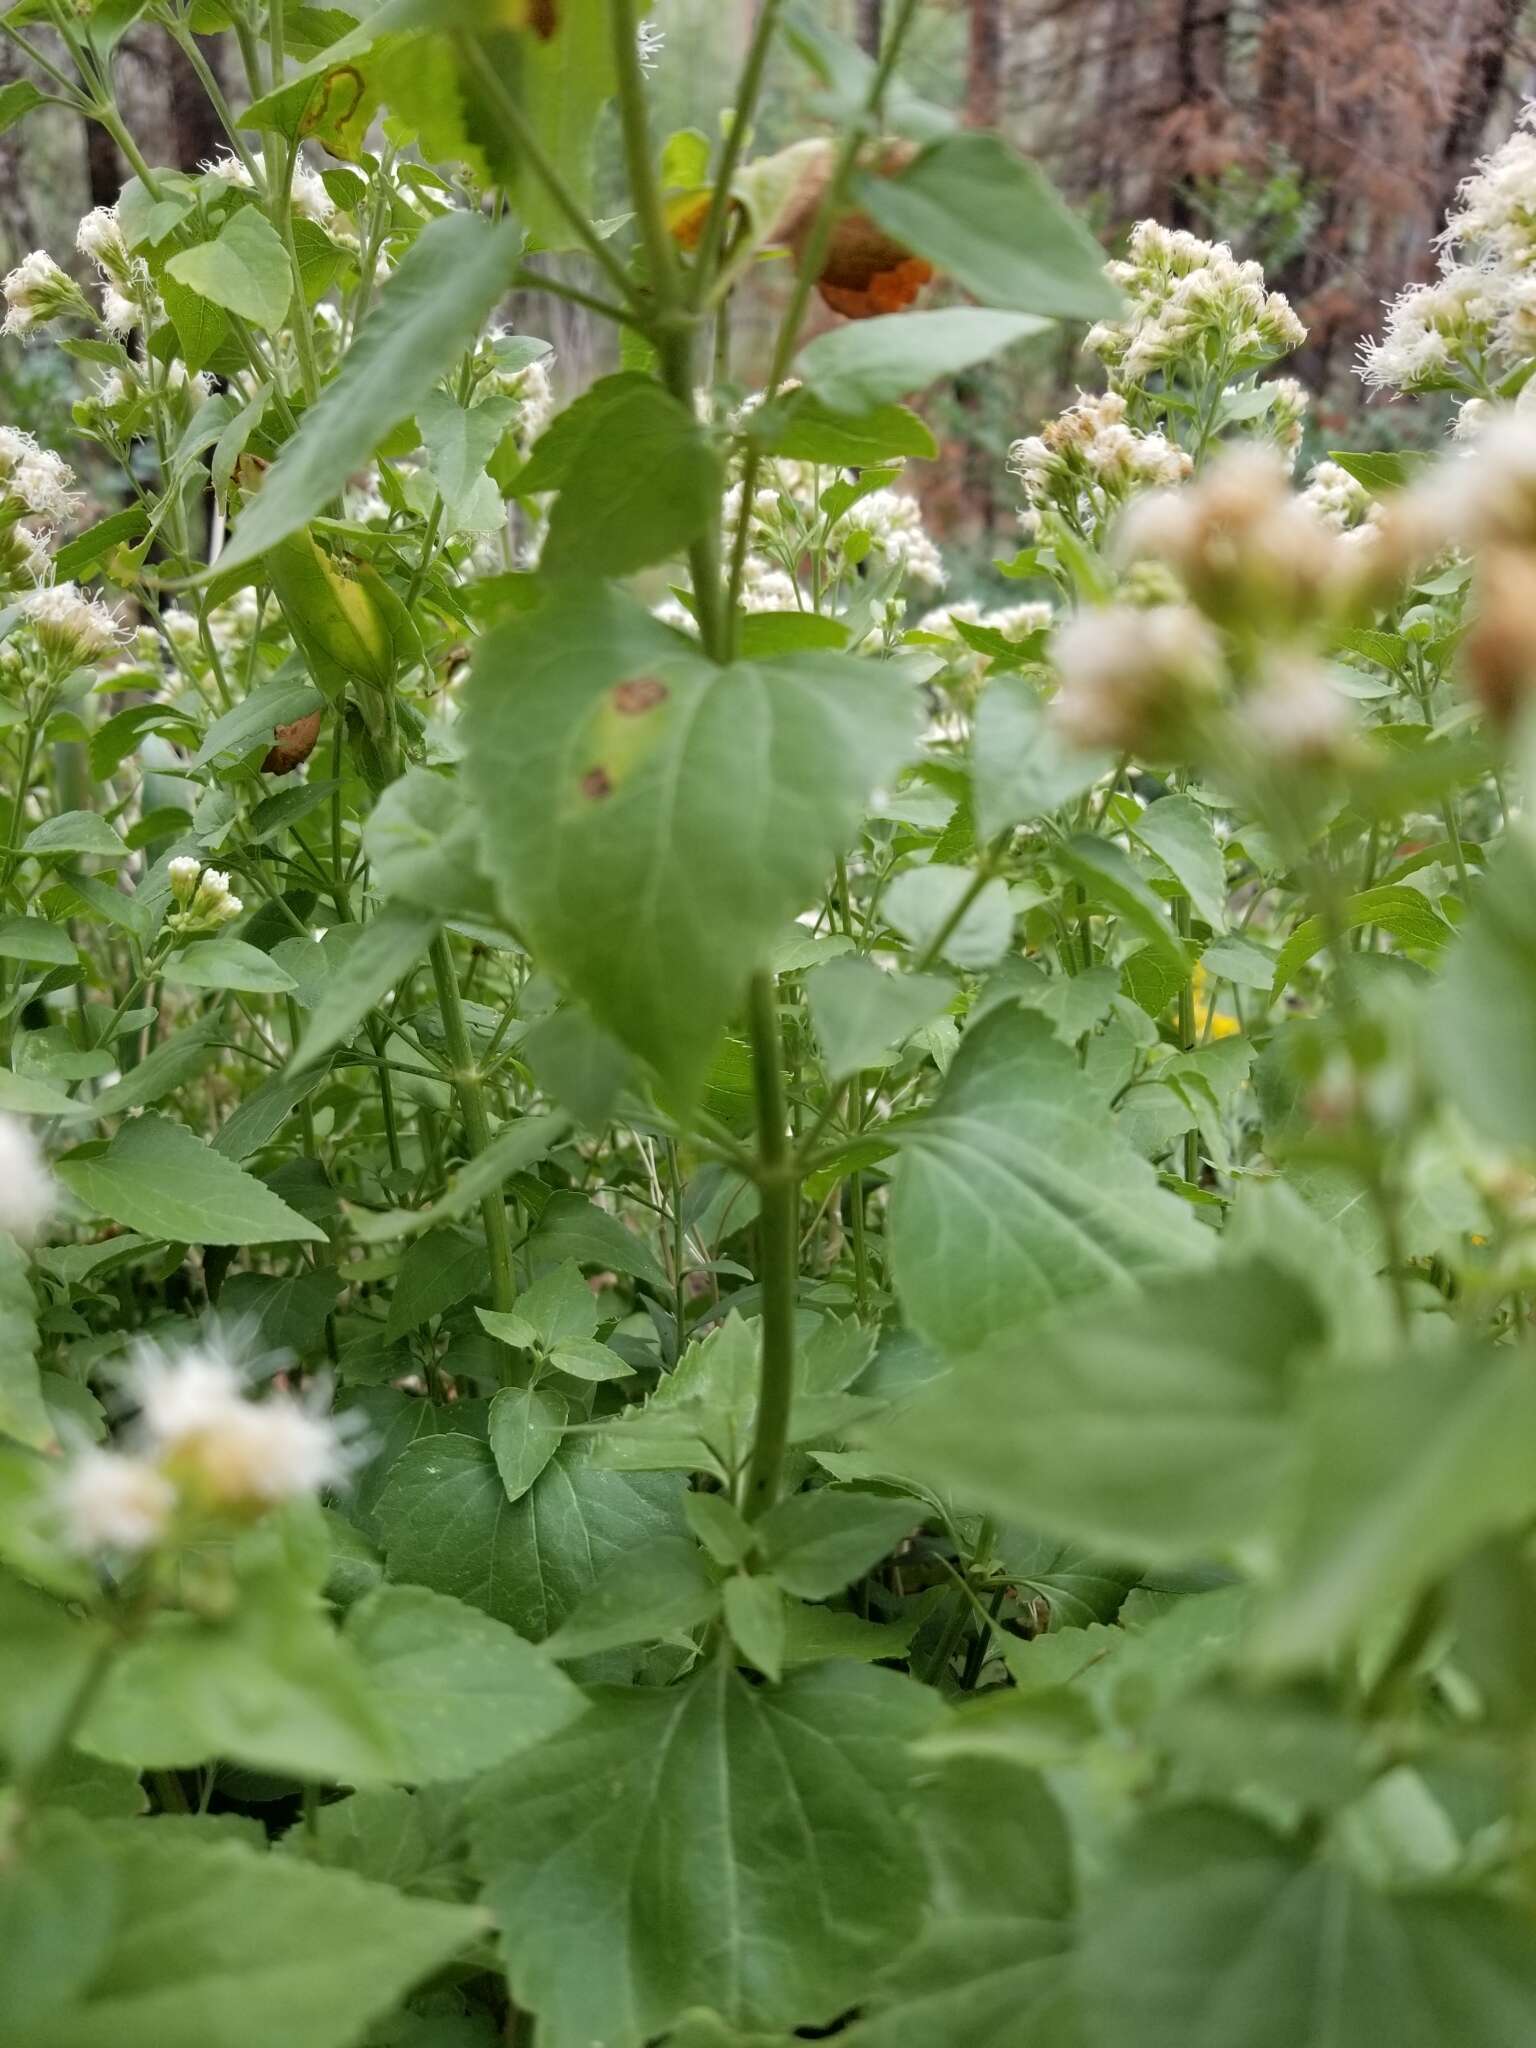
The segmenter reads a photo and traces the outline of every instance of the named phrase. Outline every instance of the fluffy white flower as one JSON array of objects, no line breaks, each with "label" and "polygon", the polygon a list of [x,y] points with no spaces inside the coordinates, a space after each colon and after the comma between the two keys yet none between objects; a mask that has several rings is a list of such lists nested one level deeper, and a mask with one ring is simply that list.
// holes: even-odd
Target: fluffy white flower
[{"label": "fluffy white flower", "polygon": [[1326,526],[1341,533],[1356,527],[1371,518],[1375,508],[1369,492],[1350,473],[1334,462],[1325,460],[1315,465],[1309,474],[1307,484],[1300,497]]},{"label": "fluffy white flower", "polygon": [[245,1398],[240,1373],[226,1357],[197,1351],[174,1360],[151,1350],[138,1360],[133,1384],[140,1406],[140,1426],[146,1445],[169,1475],[198,1501],[214,1508],[248,1509],[310,1494],[345,1477],[351,1460],[341,1429],[317,1409],[287,1394],[273,1393],[260,1403]]},{"label": "fluffy white flower", "polygon": [[1081,612],[1058,632],[1054,658],[1062,682],[1051,708],[1052,721],[1063,735],[1079,746],[1140,754],[1161,752],[1202,702],[1213,699],[1221,689],[1220,649],[1210,627],[1189,607],[1169,605],[1143,610],[1121,604]]},{"label": "fluffy white flower", "polygon": [[30,593],[20,607],[32,626],[39,645],[53,657],[79,666],[99,659],[118,643],[123,634],[117,615],[101,601],[82,597],[74,583],[68,582]]},{"label": "fluffy white flower", "polygon": [[830,538],[834,545],[844,541],[857,531],[869,535],[870,551],[899,569],[903,578],[939,590],[947,579],[941,555],[922,525],[921,509],[914,497],[888,489],[878,489],[861,498],[832,528]]},{"label": "fluffy white flower", "polygon": [[1251,740],[1271,762],[1297,766],[1331,760],[1353,725],[1345,701],[1330,684],[1325,671],[1313,661],[1301,660],[1269,664],[1262,682],[1242,702],[1240,718]]},{"label": "fluffy white flower", "polygon": [[168,863],[167,875],[173,900],[179,907],[172,915],[169,927],[174,930],[214,930],[236,918],[243,909],[242,900],[231,892],[229,873],[204,867],[192,856],[180,856]]},{"label": "fluffy white flower", "polygon": [[0,1111],[0,1228],[25,1245],[31,1243],[55,1207],[56,1190],[40,1147],[27,1121]]},{"label": "fluffy white flower", "polygon": [[[336,208],[319,174],[299,159],[295,164],[291,192],[293,212],[324,227],[335,214]],[[204,172],[218,177],[228,184],[250,192],[256,189],[255,182],[245,164],[232,153],[225,153],[201,166]]]},{"label": "fluffy white flower", "polygon": [[1147,219],[1133,229],[1126,258],[1107,265],[1108,275],[1124,289],[1129,305],[1124,321],[1098,323],[1087,335],[1084,346],[1106,364],[1117,384],[1139,384],[1158,372],[1166,372],[1209,339],[1221,346],[1232,368],[1250,367],[1293,351],[1305,340],[1306,330],[1283,293],[1267,291],[1261,265],[1236,260],[1228,244],[1207,242],[1183,230],[1169,230]]},{"label": "fluffy white flower", "polygon": [[169,1480],[146,1459],[85,1444],[75,1451],[52,1491],[66,1546],[80,1555],[135,1554],[154,1547],[165,1535],[176,1506],[176,1492]]},{"label": "fluffy white flower", "polygon": [[1367,384],[1410,393],[1454,386],[1458,356],[1487,352],[1506,310],[1507,283],[1496,274],[1472,267],[1453,267],[1435,281],[1411,286],[1389,306],[1384,338],[1362,344],[1358,370]]},{"label": "fluffy white flower", "polygon": [[144,315],[138,303],[114,286],[108,285],[103,289],[101,325],[109,332],[120,337],[131,332],[142,323]]},{"label": "fluffy white flower", "polygon": [[8,308],[1,332],[10,335],[26,335],[35,327],[68,312],[79,313],[87,310],[77,287],[44,250],[30,252],[4,279],[0,287]]},{"label": "fluffy white flower", "polygon": [[1083,394],[1039,434],[1016,441],[1009,450],[1009,466],[1022,482],[1027,502],[1026,522],[1035,531],[1041,512],[1055,507],[1074,525],[1091,524],[1136,491],[1179,483],[1192,472],[1192,459],[1160,432],[1142,434],[1125,425],[1126,399],[1115,391],[1094,396]]},{"label": "fluffy white flower", "polygon": [[67,463],[53,451],[33,447],[24,452],[5,481],[6,496],[21,502],[27,514],[57,523],[68,520],[79,506],[79,495],[70,489],[75,475]]}]

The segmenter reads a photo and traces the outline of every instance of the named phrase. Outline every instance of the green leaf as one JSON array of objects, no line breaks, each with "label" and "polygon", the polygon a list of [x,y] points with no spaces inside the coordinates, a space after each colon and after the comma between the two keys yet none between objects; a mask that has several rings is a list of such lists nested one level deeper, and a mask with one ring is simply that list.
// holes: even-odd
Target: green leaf
[{"label": "green leaf", "polygon": [[311,1066],[352,1036],[372,1008],[426,954],[439,925],[434,913],[404,903],[390,904],[365,926],[326,985],[318,1003],[313,1007],[305,1034],[290,1063],[290,1073],[298,1073]]},{"label": "green leaf", "polygon": [[903,1155],[894,1179],[888,1241],[898,1290],[914,1327],[939,1350],[960,1354],[1064,1301],[1203,1260],[1212,1244],[1187,1205],[1158,1187],[1153,1170],[1131,1150],[1069,1051],[1039,1014],[1002,1009],[968,1031],[935,1106],[903,1131]]},{"label": "green leaf", "polygon": [[6,132],[35,107],[45,102],[45,96],[31,80],[20,79],[9,82],[0,90],[0,135]]},{"label": "green leaf", "polygon": [[1053,851],[1053,859],[1087,891],[1090,900],[1102,905],[1150,942],[1181,981],[1188,979],[1189,963],[1161,900],[1132,865],[1127,855],[1113,843],[1081,833]]},{"label": "green leaf", "polygon": [[1252,1819],[1227,1809],[1192,1807],[1150,1814],[1130,1831],[1086,1913],[1077,1975],[1091,2039],[1152,2048],[1305,2048],[1513,2048],[1525,2035],[1536,1990],[1536,1940],[1528,1915],[1514,1904],[1470,1890],[1383,1894],[1368,1889],[1345,1863],[1312,1857]]},{"label": "green leaf", "polygon": [[1023,340],[1048,331],[1052,323],[1030,315],[973,308],[954,308],[930,312],[900,313],[832,329],[813,340],[800,353],[795,372],[811,393],[833,412],[857,416],[921,390]]},{"label": "green leaf", "polygon": [[385,1343],[393,1343],[488,1284],[489,1256],[482,1238],[449,1229],[436,1229],[417,1239],[408,1249],[397,1276],[384,1332]]},{"label": "green leaf", "polygon": [[733,1642],[746,1659],[776,1685],[781,1680],[785,1657],[787,1627],[785,1595],[773,1579],[737,1574],[726,1581],[722,1590],[725,1619]]},{"label": "green leaf", "polygon": [[955,1493],[977,1507],[1086,1543],[1102,1553],[1173,1565],[1232,1551],[1276,1522],[1293,1466],[1289,1398],[1292,1365],[1324,1332],[1312,1299],[1263,1261],[1217,1266],[1195,1280],[1154,1283],[1135,1299],[1056,1318],[1022,1338],[996,1341],[984,1355],[921,1393],[897,1415],[868,1426],[870,1444],[899,1470]]},{"label": "green leaf", "polygon": [[872,1569],[925,1518],[926,1510],[911,1500],[835,1486],[797,1494],[777,1504],[759,1519],[756,1526],[765,1561],[780,1586],[803,1599],[827,1599]]},{"label": "green leaf", "polygon": [[428,223],[384,286],[335,378],[304,417],[244,514],[217,567],[220,574],[256,559],[304,524],[338,494],[349,476],[364,466],[395,423],[412,412],[477,331],[506,288],[520,245],[520,231],[509,221],[493,227],[476,214],[453,212]]},{"label": "green leaf", "polygon": [[364,1669],[341,1642],[325,1613],[300,1592],[284,1588],[245,1589],[238,1610],[228,1621],[206,1622],[187,1612],[162,1612],[115,1661],[79,1735],[82,1748],[109,1761],[151,1768],[188,1768],[222,1757],[256,1769],[356,1784],[393,1776],[398,1758],[389,1727],[380,1714]]},{"label": "green leaf", "polygon": [[81,810],[62,813],[45,820],[31,830],[22,844],[22,853],[52,857],[80,854],[115,860],[123,858],[129,852],[126,844],[106,820],[94,812]]},{"label": "green leaf", "polygon": [[946,1011],[955,994],[954,985],[940,976],[886,973],[871,960],[851,955],[827,961],[806,973],[805,986],[813,1023],[826,1060],[828,1078],[836,1080],[868,1068],[885,1065],[913,1033]]},{"label": "green leaf", "polygon": [[509,1502],[515,1502],[528,1492],[560,1447],[568,1417],[566,1401],[557,1393],[529,1386],[503,1388],[492,1399],[489,1417],[489,1443]]},{"label": "green leaf", "polygon": [[59,580],[83,580],[107,556],[120,545],[137,540],[149,527],[149,515],[142,505],[134,504],[104,518],[58,549],[54,558],[55,572]]},{"label": "green leaf", "polygon": [[[230,333],[230,321],[222,304],[183,283],[178,283],[174,274],[164,274],[158,282],[161,295],[176,331],[182,358],[190,372],[201,371],[218,353]],[[287,263],[284,255],[282,277],[268,282],[267,291],[286,289]],[[204,267],[215,267],[230,260],[230,252],[215,256]],[[256,293],[243,291],[237,282],[242,297],[252,297]]]},{"label": "green leaf", "polygon": [[68,1117],[94,1114],[94,1104],[75,1101],[48,1082],[30,1075],[17,1074],[0,1067],[0,1110],[20,1115],[51,1117]]},{"label": "green leaf", "polygon": [[1071,1975],[1074,1892],[1070,1838],[1061,1812],[1036,1773],[1010,1763],[959,1756],[946,1762],[923,1788],[916,1819],[933,1875],[932,1910],[915,1944],[892,1960],[871,1991],[865,2016],[846,2036],[850,2048],[1011,2048],[1011,2043],[1072,2044],[1079,2040]]},{"label": "green leaf", "polygon": [[978,970],[995,965],[1007,949],[1012,936],[1014,916],[1006,885],[999,876],[988,879],[971,899],[957,923],[951,921],[972,890],[976,878],[969,869],[933,863],[904,870],[888,885],[880,904],[885,919],[908,940],[915,954],[925,956],[934,942],[942,939],[941,956],[957,966]]},{"label": "green leaf", "polygon": [[1206,812],[1186,795],[1171,795],[1156,800],[1129,827],[1135,838],[1157,855],[1183,888],[1197,915],[1218,932],[1225,928],[1227,886],[1224,859]]},{"label": "green leaf", "polygon": [[232,214],[214,239],[173,255],[165,266],[170,277],[193,292],[269,333],[281,329],[292,298],[292,273],[282,240],[258,206],[248,204]]},{"label": "green leaf", "polygon": [[91,1947],[88,1907],[71,1897],[71,1914],[80,1913],[81,1948],[94,1967],[67,2008],[30,2023],[26,2048],[211,2048],[273,2048],[350,2048],[370,2018],[388,2011],[414,1983],[449,1961],[475,1937],[477,1916],[460,1905],[406,1898],[392,1888],[287,1858],[277,1862],[238,1843],[205,1841],[142,1824],[102,1833],[97,1839],[110,1880],[110,1938],[104,1955]]},{"label": "green leaf", "polygon": [[578,1717],[586,1705],[579,1691],[541,1655],[504,1624],[455,1600],[419,1587],[384,1586],[359,1601],[348,1613],[343,1634],[369,1675],[372,1701],[393,1731],[400,1758],[399,1776],[411,1783],[464,1780],[540,1742]]},{"label": "green leaf", "polygon": [[701,1087],[714,1045],[752,970],[768,954],[784,922],[816,894],[835,855],[853,835],[865,795],[904,758],[916,710],[904,688],[876,665],[826,653],[720,670],[615,592],[583,591],[500,628],[478,644],[466,713],[466,782],[479,804],[486,862],[508,917],[550,967],[572,985],[608,1029],[652,1062],[679,1098]]},{"label": "green leaf", "polygon": [[[1410,887],[1393,885],[1371,889],[1349,897],[1340,909],[1339,924],[1344,932],[1370,924],[1386,930],[1405,948],[1435,955],[1452,936],[1451,927],[1434,911],[1424,896]],[[1329,944],[1330,934],[1327,922],[1321,916],[1305,919],[1288,938],[1275,963],[1272,997],[1277,999],[1305,964]]]},{"label": "green leaf", "polygon": [[[615,89],[613,42],[604,0],[561,0],[557,8],[548,9],[550,27],[518,38],[517,92],[526,120],[547,158],[582,211],[592,213],[594,149],[602,108]],[[563,250],[579,246],[565,211],[552,201],[546,181],[519,157],[508,190],[518,214],[544,249]]]},{"label": "green leaf", "polygon": [[1109,756],[1077,748],[1056,734],[1036,686],[1024,675],[1004,673],[990,676],[976,712],[971,767],[978,836],[988,842],[1007,827],[1058,811],[1093,785],[1111,766]]},{"label": "green leaf", "polygon": [[880,405],[854,418],[833,411],[809,391],[796,391],[771,411],[750,416],[745,426],[767,455],[837,468],[868,468],[907,458],[934,459],[938,453],[937,441],[924,421],[907,407],[897,404]]},{"label": "green leaf", "polygon": [[38,1340],[35,1299],[29,1276],[27,1257],[10,1231],[0,1230],[0,1434],[36,1449],[50,1448],[55,1442],[55,1432],[43,1400],[37,1362]]},{"label": "green leaf", "polygon": [[448,1180],[446,1191],[428,1209],[412,1212],[393,1211],[377,1216],[354,1218],[356,1236],[365,1241],[414,1235],[461,1217],[488,1195],[498,1191],[509,1178],[531,1167],[547,1156],[568,1129],[568,1119],[559,1114],[543,1115],[525,1115],[506,1124],[484,1149],[465,1162]]},{"label": "green leaf", "polygon": [[1500,1143],[1536,1146],[1536,856],[1522,835],[1510,835],[1478,891],[1461,934],[1445,960],[1443,978],[1427,1001],[1427,1026],[1438,1077],[1456,1105],[1482,1133]]},{"label": "green leaf", "polygon": [[78,1148],[57,1162],[57,1174],[93,1210],[146,1235],[183,1243],[244,1244],[326,1239],[326,1231],[291,1208],[255,1178],[203,1143],[190,1131],[153,1113],[126,1121],[109,1143]]},{"label": "green leaf", "polygon": [[517,409],[512,401],[494,397],[467,408],[441,389],[431,391],[418,407],[416,416],[432,479],[443,498],[448,531],[495,532],[505,518],[502,495],[486,469]]},{"label": "green leaf", "polygon": [[296,989],[297,983],[267,954],[246,942],[230,938],[211,938],[176,951],[164,964],[162,978],[171,985],[198,988],[230,989],[259,994],[281,994]]},{"label": "green leaf", "polygon": [[525,1035],[518,1050],[539,1088],[589,1129],[601,1130],[608,1121],[632,1075],[632,1060],[627,1051],[578,1004],[568,1003],[537,1021]]},{"label": "green leaf", "polygon": [[1302,1415],[1302,1472],[1292,1535],[1279,1583],[1260,1621],[1254,1647],[1266,1665],[1289,1667],[1326,1661],[1372,1618],[1411,1598],[1489,1535],[1524,1526],[1536,1508],[1536,1387],[1517,1352],[1409,1360],[1392,1368],[1326,1378],[1311,1388]]},{"label": "green leaf", "polygon": [[1249,938],[1233,934],[1220,939],[1206,949],[1201,963],[1210,977],[1269,992],[1273,982],[1275,964],[1273,955]]},{"label": "green leaf", "polygon": [[651,378],[633,373],[621,373],[599,380],[554,420],[533,450],[515,485],[520,497],[558,490],[540,558],[541,569],[553,575],[623,576],[646,565],[673,557],[718,518],[723,471],[707,432],[697,417]]},{"label": "green leaf", "polygon": [[864,173],[854,178],[853,197],[866,214],[898,242],[950,276],[983,305],[1073,320],[1115,319],[1123,310],[1123,296],[1105,275],[1105,253],[1084,224],[1062,200],[1042,171],[995,136],[970,132],[937,140],[892,177]]},{"label": "green leaf", "polygon": [[720,1587],[693,1539],[681,1536],[658,1539],[640,1550],[618,1555],[543,1646],[549,1657],[568,1660],[635,1643],[682,1637],[714,1616],[720,1605]]},{"label": "green leaf", "polygon": [[573,1191],[558,1191],[546,1204],[536,1229],[528,1241],[528,1249],[537,1261],[573,1258],[578,1264],[596,1266],[642,1279],[660,1291],[666,1285],[665,1275],[649,1245],[616,1218]]},{"label": "green leaf", "polygon": [[9,2040],[31,2042],[34,2028],[45,2027],[82,1996],[107,1955],[114,1920],[115,1888],[110,1864],[92,1832],[74,1815],[52,1813],[34,1821],[24,1854],[13,1849],[0,1873],[0,1942],[9,1961],[0,1985],[0,2026]]},{"label": "green leaf", "polygon": [[274,678],[253,690],[211,725],[189,766],[198,769],[226,754],[244,754],[258,745],[270,748],[277,726],[293,722],[323,708],[324,700],[307,677]]},{"label": "green leaf", "polygon": [[708,2006],[739,2027],[828,2023],[863,1994],[871,1968],[913,1935],[925,1885],[920,1852],[904,1812],[910,1773],[906,1745],[933,1717],[932,1697],[896,1674],[835,1664],[793,1676],[780,1688],[751,1687],[720,1661],[674,1688],[602,1693],[585,1719],[480,1787],[472,1837],[517,2002],[535,2011],[552,2048],[602,2041],[610,2048],[638,2048],[694,2005]]},{"label": "green leaf", "polygon": [[40,917],[22,915],[0,918],[0,958],[39,964],[73,966],[77,959],[77,950],[67,930]]},{"label": "green leaf", "polygon": [[534,1641],[551,1635],[612,1560],[627,1550],[644,1548],[681,1529],[681,1482],[676,1478],[605,1471],[594,1464],[586,1444],[565,1443],[519,1500],[509,1501],[491,1447],[468,1435],[448,1434],[417,1440],[392,1465],[372,1518],[382,1537],[390,1578],[424,1584],[480,1607]]},{"label": "green leaf", "polygon": [[1373,493],[1377,494],[1402,488],[1420,476],[1433,460],[1432,454],[1405,449],[1358,452],[1331,450],[1328,458]]}]

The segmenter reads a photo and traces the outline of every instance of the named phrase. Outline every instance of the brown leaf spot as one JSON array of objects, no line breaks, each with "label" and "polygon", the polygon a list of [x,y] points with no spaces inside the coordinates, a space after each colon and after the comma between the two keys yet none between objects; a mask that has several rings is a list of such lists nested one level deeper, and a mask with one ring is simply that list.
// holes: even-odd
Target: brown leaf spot
[{"label": "brown leaf spot", "polygon": [[582,795],[591,800],[601,800],[612,794],[614,785],[606,770],[600,766],[595,766],[587,771],[582,777],[579,786]]},{"label": "brown leaf spot", "polygon": [[528,0],[528,25],[541,39],[550,40],[559,30],[559,15],[558,0]]},{"label": "brown leaf spot", "polygon": [[290,723],[275,727],[275,743],[261,762],[261,773],[286,774],[300,766],[309,758],[318,740],[323,714],[317,711]]},{"label": "brown leaf spot", "polygon": [[639,715],[665,701],[669,695],[668,686],[655,677],[638,677],[621,682],[613,690],[612,699],[615,710],[625,716]]}]

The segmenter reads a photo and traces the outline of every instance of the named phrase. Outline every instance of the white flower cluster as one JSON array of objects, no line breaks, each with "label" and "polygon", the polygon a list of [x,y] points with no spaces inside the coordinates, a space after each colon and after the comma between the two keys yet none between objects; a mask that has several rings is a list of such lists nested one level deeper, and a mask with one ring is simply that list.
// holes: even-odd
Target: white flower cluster
[{"label": "white flower cluster", "polygon": [[90,318],[90,310],[77,286],[44,250],[33,251],[5,276],[0,288],[6,303],[6,315],[0,333],[22,337],[60,317]]},{"label": "white flower cluster", "polygon": [[100,660],[121,642],[124,633],[116,613],[98,599],[84,598],[72,581],[35,590],[22,599],[21,609],[39,646],[49,661],[65,671]]},{"label": "white flower cluster", "polygon": [[1125,320],[1094,325],[1084,345],[1106,365],[1116,386],[1138,386],[1152,375],[1175,373],[1181,361],[1198,360],[1202,373],[1219,364],[1230,375],[1293,352],[1306,339],[1306,330],[1284,294],[1268,290],[1261,265],[1252,261],[1238,262],[1228,244],[1207,242],[1184,230],[1170,230],[1154,220],[1143,220],[1133,229],[1126,258],[1107,265],[1108,274],[1125,292],[1130,306]]},{"label": "white flower cluster", "polygon": [[1449,388],[1480,392],[1519,361],[1536,352],[1536,132],[1536,103],[1526,105],[1515,133],[1496,153],[1481,161],[1461,187],[1441,239],[1440,276],[1411,287],[1389,306],[1383,338],[1363,344],[1359,370],[1368,384],[1406,394]]},{"label": "white flower cluster", "polygon": [[1049,628],[1054,616],[1052,605],[1045,602],[1027,602],[995,609],[984,609],[977,600],[962,600],[930,610],[918,620],[914,631],[964,644],[954,629],[957,622],[998,632],[1011,641],[1022,642],[1035,632]]},{"label": "white flower cluster", "polygon": [[102,326],[109,332],[122,338],[152,317],[158,304],[147,265],[130,254],[115,206],[96,208],[80,222],[76,238],[76,248],[96,265],[102,290]]},{"label": "white flower cluster", "polygon": [[30,1244],[55,1207],[55,1189],[41,1149],[27,1121],[16,1116],[0,1112],[0,1229],[24,1244]]},{"label": "white flower cluster", "polygon": [[[291,189],[293,214],[326,227],[336,213],[336,207],[320,175],[299,159],[295,164]],[[257,191],[256,183],[246,165],[234,153],[226,152],[216,158],[204,162],[200,167],[204,174],[217,177],[228,185],[247,191]]]},{"label": "white flower cluster", "polygon": [[1191,474],[1192,458],[1160,432],[1140,433],[1127,424],[1125,396],[1113,391],[1096,396],[1080,393],[1076,402],[1036,435],[1013,442],[1007,465],[1021,480],[1027,502],[1020,521],[1031,535],[1039,532],[1041,515],[1050,509],[1061,513],[1076,531],[1089,529],[1139,489],[1175,485]]},{"label": "white flower cluster", "polygon": [[228,872],[205,867],[193,856],[177,856],[168,863],[167,874],[172,897],[178,908],[168,920],[168,928],[177,931],[215,930],[237,918],[243,909],[242,900],[231,892]]},{"label": "white flower cluster", "polygon": [[1300,494],[1300,499],[1324,525],[1339,533],[1354,531],[1379,519],[1378,507],[1365,487],[1345,469],[1333,461],[1325,460],[1316,464],[1309,473],[1305,489]]},{"label": "white flower cluster", "polygon": [[1054,652],[1061,685],[1051,707],[1052,720],[1060,734],[1076,746],[1156,757],[1178,746],[1190,717],[1220,697],[1223,673],[1219,643],[1208,624],[1188,605],[1160,605],[1145,609],[1119,604],[1081,611],[1059,631]]},{"label": "white flower cluster", "polygon": [[317,1407],[284,1393],[250,1401],[234,1364],[217,1352],[192,1352],[175,1359],[150,1348],[139,1355],[131,1385],[140,1413],[130,1446],[122,1449],[81,1448],[72,1456],[56,1487],[55,1502],[66,1543],[82,1555],[136,1555],[164,1541],[179,1514],[248,1517],[287,1500],[312,1494],[344,1478],[353,1460],[341,1429]]}]

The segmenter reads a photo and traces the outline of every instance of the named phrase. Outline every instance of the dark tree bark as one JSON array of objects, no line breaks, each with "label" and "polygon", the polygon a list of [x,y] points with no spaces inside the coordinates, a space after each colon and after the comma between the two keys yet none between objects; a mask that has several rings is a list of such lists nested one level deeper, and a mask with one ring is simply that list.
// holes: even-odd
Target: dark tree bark
[{"label": "dark tree bark", "polygon": [[982,130],[998,127],[1001,87],[1004,65],[1005,22],[1003,0],[969,0],[969,26],[965,116],[968,125]]},{"label": "dark tree bark", "polygon": [[858,43],[870,56],[878,56],[882,44],[884,0],[856,0],[855,32]]}]

